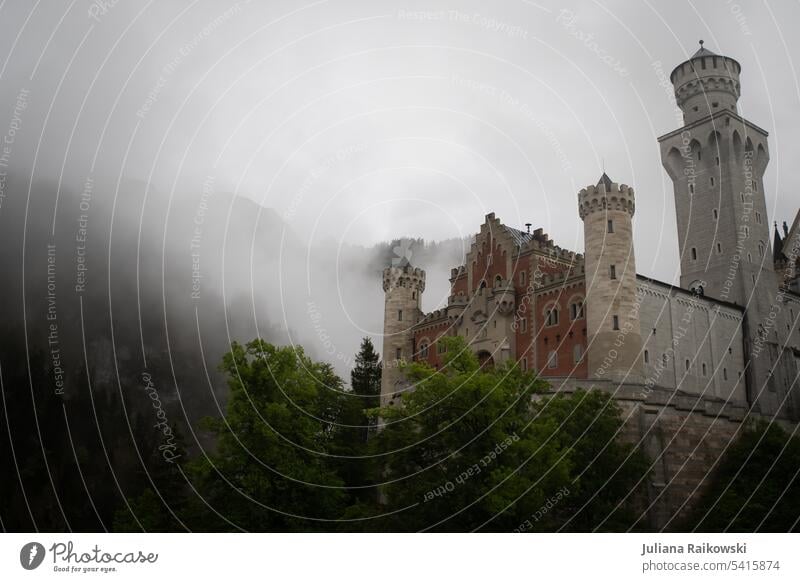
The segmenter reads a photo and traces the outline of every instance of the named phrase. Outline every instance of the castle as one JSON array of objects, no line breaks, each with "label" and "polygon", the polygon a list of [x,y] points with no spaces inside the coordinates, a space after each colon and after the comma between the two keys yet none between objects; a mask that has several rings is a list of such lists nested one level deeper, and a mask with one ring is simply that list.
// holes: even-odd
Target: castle
[{"label": "castle", "polygon": [[738,115],[740,63],[701,46],[699,50],[670,73],[677,104],[683,112],[684,126],[658,138],[662,163],[674,185],[681,272],[679,287],[637,274],[632,224],[636,204],[634,188],[614,182],[604,173],[596,185],[587,186],[577,194],[578,213],[584,224],[585,253],[581,254],[561,248],[541,230],[511,228],[490,213],[473,240],[464,264],[451,270],[448,305],[428,314],[421,311],[426,272],[407,264],[386,268],[383,273],[385,302],[381,404],[393,406],[408,387],[398,361],[425,361],[437,368],[443,364],[439,337],[463,336],[484,366],[513,360],[547,378],[554,392],[588,388],[610,391],[626,418],[624,438],[640,444],[653,462],[647,504],[652,527],[663,527],[688,509],[705,484],[708,472],[750,415],[792,424],[800,417],[798,378],[800,365],[800,213],[779,231],[776,222],[772,247],[762,178],[769,159],[767,132]]}]

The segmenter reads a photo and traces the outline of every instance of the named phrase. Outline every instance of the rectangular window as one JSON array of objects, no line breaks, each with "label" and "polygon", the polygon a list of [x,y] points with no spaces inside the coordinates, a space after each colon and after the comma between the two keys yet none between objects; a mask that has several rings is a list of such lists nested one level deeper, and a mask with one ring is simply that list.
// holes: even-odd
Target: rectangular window
[{"label": "rectangular window", "polygon": [[398,310],[398,321],[403,321],[403,312],[402,310]]},{"label": "rectangular window", "polygon": [[644,350],[644,361],[645,363],[649,363],[649,352],[648,350]]},{"label": "rectangular window", "polygon": [[396,351],[396,358],[397,360],[401,360],[402,358],[402,350],[401,348],[397,348]]},{"label": "rectangular window", "polygon": [[524,318],[522,318],[520,322],[520,328],[522,333],[525,333],[527,330],[527,320]]},{"label": "rectangular window", "polygon": [[613,315],[612,318],[612,329],[615,330],[619,330],[619,320],[617,315]]},{"label": "rectangular window", "polygon": [[614,229],[613,220],[608,220],[607,223],[607,232],[610,233],[614,233]]},{"label": "rectangular window", "polygon": [[524,270],[520,272],[520,283],[521,285],[525,285],[526,283],[526,273]]},{"label": "rectangular window", "polygon": [[609,268],[610,279],[616,279],[616,272],[615,265],[611,264]]}]

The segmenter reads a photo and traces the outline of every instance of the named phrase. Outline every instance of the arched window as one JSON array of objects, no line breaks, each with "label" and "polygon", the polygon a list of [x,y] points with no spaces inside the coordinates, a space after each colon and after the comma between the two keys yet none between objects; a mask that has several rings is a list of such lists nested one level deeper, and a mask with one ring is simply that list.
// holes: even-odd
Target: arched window
[{"label": "arched window", "polygon": [[644,350],[644,363],[649,363],[649,352],[648,350]]},{"label": "arched window", "polygon": [[583,299],[577,300],[570,304],[570,317],[573,321],[578,319],[582,319],[584,317],[583,304]]},{"label": "arched window", "polygon": [[697,251],[695,247],[692,247],[691,250],[691,259],[693,260],[697,260]]},{"label": "arched window", "polygon": [[551,350],[548,354],[547,361],[547,367],[551,369],[558,367],[558,355],[555,350]]},{"label": "arched window", "polygon": [[425,342],[421,343],[420,350],[420,354],[422,358],[426,359],[428,358],[429,350],[429,345],[427,341],[423,341]]},{"label": "arched window", "polygon": [[763,257],[764,255],[764,245],[763,241],[759,241],[758,245],[759,255]]},{"label": "arched window", "polygon": [[702,375],[705,377],[707,374],[707,368],[706,363],[702,363]]},{"label": "arched window", "polygon": [[494,283],[496,288],[502,284],[502,278],[500,274],[496,275]]},{"label": "arched window", "polygon": [[557,306],[554,305],[548,308],[547,308],[545,312],[546,326],[553,326],[558,325],[559,319],[559,314]]}]

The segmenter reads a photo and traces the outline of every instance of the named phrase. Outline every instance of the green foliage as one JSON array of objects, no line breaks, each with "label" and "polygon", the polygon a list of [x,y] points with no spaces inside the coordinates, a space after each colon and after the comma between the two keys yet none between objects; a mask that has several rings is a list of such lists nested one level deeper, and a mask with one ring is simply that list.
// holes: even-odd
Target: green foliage
[{"label": "green foliage", "polygon": [[731,446],[721,460],[708,488],[685,525],[682,529],[715,532],[779,532],[798,531],[800,519],[800,438],[791,435],[777,424],[760,421],[747,426],[736,443]]},{"label": "green foliage", "polygon": [[[642,455],[615,439],[622,422],[617,408],[606,393],[579,391],[570,395],[546,396],[547,383],[513,364],[484,369],[460,338],[446,338],[447,351],[441,371],[416,362],[403,370],[414,387],[403,395],[401,405],[367,408],[378,403],[380,380],[379,360],[369,339],[363,341],[352,377],[353,391],[345,391],[329,365],[311,361],[300,348],[278,347],[259,341],[234,346],[221,365],[231,385],[225,418],[205,421],[216,437],[216,452],[183,464],[181,468],[191,486],[182,488],[183,498],[169,503],[189,529],[203,531],[247,530],[252,531],[531,531],[627,529],[634,521],[623,509],[647,467]],[[165,513],[164,503],[149,491],[132,502],[144,529],[178,528]],[[372,429],[380,417],[383,430]],[[121,519],[120,529],[134,529]]]},{"label": "green foliage", "polygon": [[370,338],[364,338],[355,359],[355,365],[351,373],[351,391],[347,392],[342,399],[340,415],[338,422],[337,435],[332,447],[332,452],[339,455],[338,463],[341,477],[355,499],[368,503],[375,503],[377,492],[374,486],[381,469],[375,458],[371,456],[367,441],[376,432],[376,423],[374,417],[368,416],[366,411],[379,406],[381,374],[379,357]]},{"label": "green foliage", "polygon": [[389,511],[397,511],[390,528],[402,530],[472,531],[552,530],[561,528],[586,531],[605,519],[607,529],[620,528],[628,523],[615,507],[645,472],[644,457],[614,439],[621,423],[618,410],[605,393],[580,391],[572,395],[542,399],[547,383],[511,364],[485,370],[460,338],[448,338],[444,365],[440,372],[422,364],[410,364],[405,370],[415,389],[403,395],[402,407],[387,407],[378,411],[388,424],[376,440],[377,450],[386,456],[385,492]]},{"label": "green foliage", "polygon": [[[229,379],[230,392],[225,419],[208,419],[207,426],[217,437],[217,450],[214,455],[200,458],[189,464],[187,473],[203,502],[226,519],[196,524],[198,529],[225,529],[240,528],[252,531],[305,531],[324,528],[322,520],[336,519],[344,509],[345,495],[328,449],[336,437],[335,419],[339,417],[343,392],[341,380],[334,374],[330,365],[311,361],[299,347],[276,347],[261,340],[255,340],[244,346],[235,343],[224,358],[222,367]],[[197,506],[194,513],[202,514],[202,508]]]}]

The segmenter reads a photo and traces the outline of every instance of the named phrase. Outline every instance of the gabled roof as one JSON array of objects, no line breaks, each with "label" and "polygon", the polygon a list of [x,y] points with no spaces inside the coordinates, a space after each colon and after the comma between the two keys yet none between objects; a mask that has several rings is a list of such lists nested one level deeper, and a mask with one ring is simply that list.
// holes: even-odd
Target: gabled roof
[{"label": "gabled roof", "polygon": [[511,237],[517,247],[521,247],[535,238],[533,233],[526,232],[504,225],[503,226],[506,231]]}]

